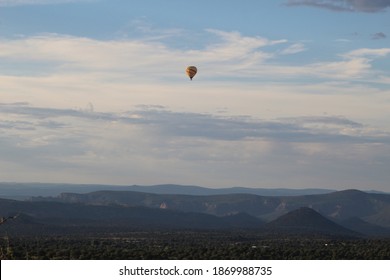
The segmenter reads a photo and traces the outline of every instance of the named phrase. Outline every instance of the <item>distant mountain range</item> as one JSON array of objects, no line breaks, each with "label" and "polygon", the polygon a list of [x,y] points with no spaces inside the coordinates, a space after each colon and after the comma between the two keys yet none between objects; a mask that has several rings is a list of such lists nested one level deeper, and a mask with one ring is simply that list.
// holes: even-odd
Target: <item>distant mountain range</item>
[{"label": "distant mountain range", "polygon": [[34,196],[57,196],[62,193],[66,192],[79,193],[86,193],[105,190],[118,191],[130,191],[160,194],[204,195],[211,195],[234,194],[242,193],[269,196],[293,196],[300,195],[321,194],[333,192],[336,190],[324,189],[297,189],[279,188],[275,189],[257,188],[231,187],[233,188],[219,188],[219,189],[194,186],[167,184],[147,186],[134,185],[130,186],[107,185],[89,184],[62,184],[40,183],[10,183],[0,182],[0,198],[9,198],[22,200]]},{"label": "distant mountain range", "polygon": [[340,222],[352,218],[359,218],[366,222],[385,227],[390,227],[390,195],[386,194],[381,194],[367,193],[355,190],[346,190],[326,194],[297,196],[262,196],[250,194],[234,194],[201,196],[170,194],[157,194],[127,191],[100,191],[83,194],[69,193],[64,193],[56,197],[41,197],[31,198],[32,201],[50,201],[104,206],[113,205],[128,207],[143,207],[167,209],[185,212],[192,212],[209,214],[217,216],[224,216],[241,213],[246,213],[250,215],[261,219],[266,222],[273,220],[284,214],[301,207],[308,207],[313,209],[328,218]]},{"label": "distant mountain range", "polygon": [[390,194],[368,193],[355,190],[346,190],[322,194],[286,196],[262,196],[253,194],[237,193],[210,195],[161,194],[130,191],[98,191],[87,193],[63,193],[54,197],[32,197],[25,201],[6,199],[0,199],[0,216],[15,215],[19,217],[2,225],[6,225],[10,231],[36,233],[52,232],[97,231],[139,230],[164,228],[171,229],[219,230],[246,229],[256,230],[269,234],[309,234],[339,236],[390,236]]}]

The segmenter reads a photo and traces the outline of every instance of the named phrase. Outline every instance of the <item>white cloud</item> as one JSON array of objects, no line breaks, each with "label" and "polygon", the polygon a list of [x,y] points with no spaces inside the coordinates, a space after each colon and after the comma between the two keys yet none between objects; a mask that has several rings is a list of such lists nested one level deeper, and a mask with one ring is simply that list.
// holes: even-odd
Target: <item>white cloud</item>
[{"label": "white cloud", "polygon": [[390,54],[390,48],[371,49],[365,48],[361,48],[363,49],[359,49],[351,51],[343,55],[348,58],[361,57],[374,57],[372,58],[378,57],[382,57],[386,56]]},{"label": "white cloud", "polygon": [[346,59],[341,61],[333,62],[327,62],[317,63],[309,66],[311,73],[315,73],[316,75],[334,79],[349,79],[362,78],[363,76],[368,74],[368,72],[371,68],[370,60],[362,57],[352,57],[354,58]]},{"label": "white cloud", "polygon": [[43,63],[54,63],[54,67],[57,72],[92,71],[126,71],[130,69],[135,71],[142,66],[147,66],[151,64],[157,65],[166,62],[171,56],[165,46],[157,43],[147,43],[139,41],[100,41],[91,39],[66,36],[62,36],[53,34],[39,36],[4,42],[0,50],[0,56],[18,61],[26,61],[26,65],[29,61],[39,61]]},{"label": "white cloud", "polygon": [[305,45],[302,43],[296,43],[289,46],[280,52],[281,54],[286,55],[299,53],[305,51],[306,49]]},{"label": "white cloud", "polygon": [[390,49],[388,48],[374,49],[362,48],[339,54],[340,60],[332,61],[325,61],[293,67],[289,66],[281,67],[275,71],[279,71],[284,72],[284,74],[296,77],[307,75],[315,77],[321,77],[336,80],[349,80],[353,83],[358,78],[368,81],[380,83],[382,82],[377,78],[380,71],[373,68],[373,63],[375,59],[384,57],[390,54]]}]

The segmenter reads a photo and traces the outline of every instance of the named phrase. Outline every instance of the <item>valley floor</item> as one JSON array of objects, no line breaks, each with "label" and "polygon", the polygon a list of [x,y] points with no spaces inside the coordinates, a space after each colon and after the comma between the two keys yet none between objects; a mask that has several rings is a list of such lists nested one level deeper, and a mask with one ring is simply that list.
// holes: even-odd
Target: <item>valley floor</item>
[{"label": "valley floor", "polygon": [[321,260],[353,260],[357,259],[368,260],[390,260],[390,239],[333,239],[328,237],[312,236],[265,236],[249,231],[238,231],[234,232],[220,231],[148,231],[146,232],[132,232],[109,234],[86,235],[46,236],[21,236],[15,237],[4,235],[0,238],[1,259],[14,259],[21,260],[28,259],[51,260],[57,259],[66,260],[77,260],[81,259],[96,260],[125,260],[129,259],[148,260],[156,259],[161,260],[170,259],[222,260],[226,259],[247,260],[259,259],[268,260],[308,260],[312,259]]}]

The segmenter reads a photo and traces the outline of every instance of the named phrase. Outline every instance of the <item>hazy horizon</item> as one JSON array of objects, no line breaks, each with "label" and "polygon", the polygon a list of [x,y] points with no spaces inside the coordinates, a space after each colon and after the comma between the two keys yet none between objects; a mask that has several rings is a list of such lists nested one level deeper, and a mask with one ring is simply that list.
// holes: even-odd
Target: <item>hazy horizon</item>
[{"label": "hazy horizon", "polygon": [[[215,188],[243,187],[256,188],[309,188],[374,190],[388,192],[390,179],[390,74],[389,13],[390,1],[281,0],[273,1],[204,1],[189,2],[176,0],[165,2],[154,0],[0,0],[0,182],[27,182],[126,185],[154,185],[167,183]],[[185,74],[187,65],[195,65],[199,71],[191,82]]]},{"label": "hazy horizon", "polygon": [[[61,186],[66,191],[70,188],[76,191],[85,188],[85,191],[90,192],[102,190],[110,191],[111,190],[118,191],[118,190],[142,191],[154,193],[155,190],[159,190],[162,193],[188,193],[187,187],[191,193],[191,189],[201,189],[213,191],[213,190],[217,191],[225,190],[229,193],[235,193],[239,190],[243,190],[243,193],[255,193],[260,190],[259,194],[267,196],[267,194],[273,195],[288,195],[323,194],[333,192],[355,190],[367,192],[390,194],[387,189],[383,190],[368,188],[345,188],[341,187],[337,188],[329,188],[317,186],[315,187],[298,187],[294,188],[281,186],[277,187],[240,186],[227,186],[217,187],[201,185],[189,184],[164,183],[147,185],[137,184],[113,184],[91,183],[75,183],[53,182],[36,182],[10,181],[8,182],[0,181],[0,188],[12,186],[17,186],[25,190],[30,190],[31,194],[38,190],[50,190],[62,192]],[[13,193],[11,189],[6,188],[6,193],[3,197]],[[20,189],[15,189],[16,193],[20,193]],[[45,196],[45,192],[39,195]],[[104,187],[110,187],[113,189],[108,189]]]}]

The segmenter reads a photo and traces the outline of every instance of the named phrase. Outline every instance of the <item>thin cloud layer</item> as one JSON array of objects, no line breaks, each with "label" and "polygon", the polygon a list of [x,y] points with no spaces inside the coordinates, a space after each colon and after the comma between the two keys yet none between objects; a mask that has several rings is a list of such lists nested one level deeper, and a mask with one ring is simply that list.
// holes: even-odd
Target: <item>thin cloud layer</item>
[{"label": "thin cloud layer", "polygon": [[287,6],[309,6],[326,9],[334,11],[340,11],[361,12],[378,12],[386,10],[390,7],[390,0],[288,0],[286,3]]},{"label": "thin cloud layer", "polygon": [[[387,155],[390,147],[390,136],[388,132],[378,130],[341,116],[310,116],[261,120],[246,116],[234,116],[172,111],[162,107],[141,106],[124,112],[98,112],[90,108],[83,110],[34,107],[25,103],[8,104],[3,102],[0,106],[0,129],[2,133],[0,149],[1,156],[0,165],[2,172],[7,172],[9,178],[23,172],[29,175],[30,180],[38,179],[44,174],[46,179],[59,178],[65,183],[70,179],[67,174],[73,174],[71,179],[80,182],[91,182],[91,176],[100,183],[105,182],[123,184],[127,182],[140,180],[147,183],[159,183],[173,180],[180,183],[190,183],[198,177],[199,184],[214,184],[218,186],[240,184],[255,186],[259,183],[275,182],[274,177],[279,173],[286,174],[289,181],[277,181],[295,187],[309,186],[314,182],[324,180],[331,169],[338,182],[348,181],[351,172],[356,172],[355,177],[361,177],[363,183],[370,179],[372,184],[381,185],[385,173],[377,180],[373,179],[367,166],[374,166],[379,173],[390,163],[390,159]],[[146,182],[144,176],[150,177],[152,173],[155,181]],[[330,184],[335,183],[328,178]],[[208,178],[204,182],[201,178]]]},{"label": "thin cloud layer", "polygon": [[[65,130],[71,126],[73,121],[91,121],[97,123],[119,123],[123,125],[138,126],[171,137],[186,137],[201,138],[210,140],[237,141],[256,138],[272,140],[280,142],[322,142],[375,143],[389,144],[390,137],[378,134],[373,130],[359,123],[340,116],[314,116],[287,118],[282,118],[271,120],[264,120],[254,119],[248,116],[220,116],[209,114],[170,111],[164,108],[146,107],[118,113],[98,112],[87,110],[77,110],[33,107],[25,104],[0,104],[1,113],[5,118],[8,114],[15,117],[10,120],[3,119],[0,124],[3,129],[26,130],[33,130],[37,127],[41,127],[55,130],[60,128]],[[74,120],[67,123],[62,120],[70,118]]]}]

